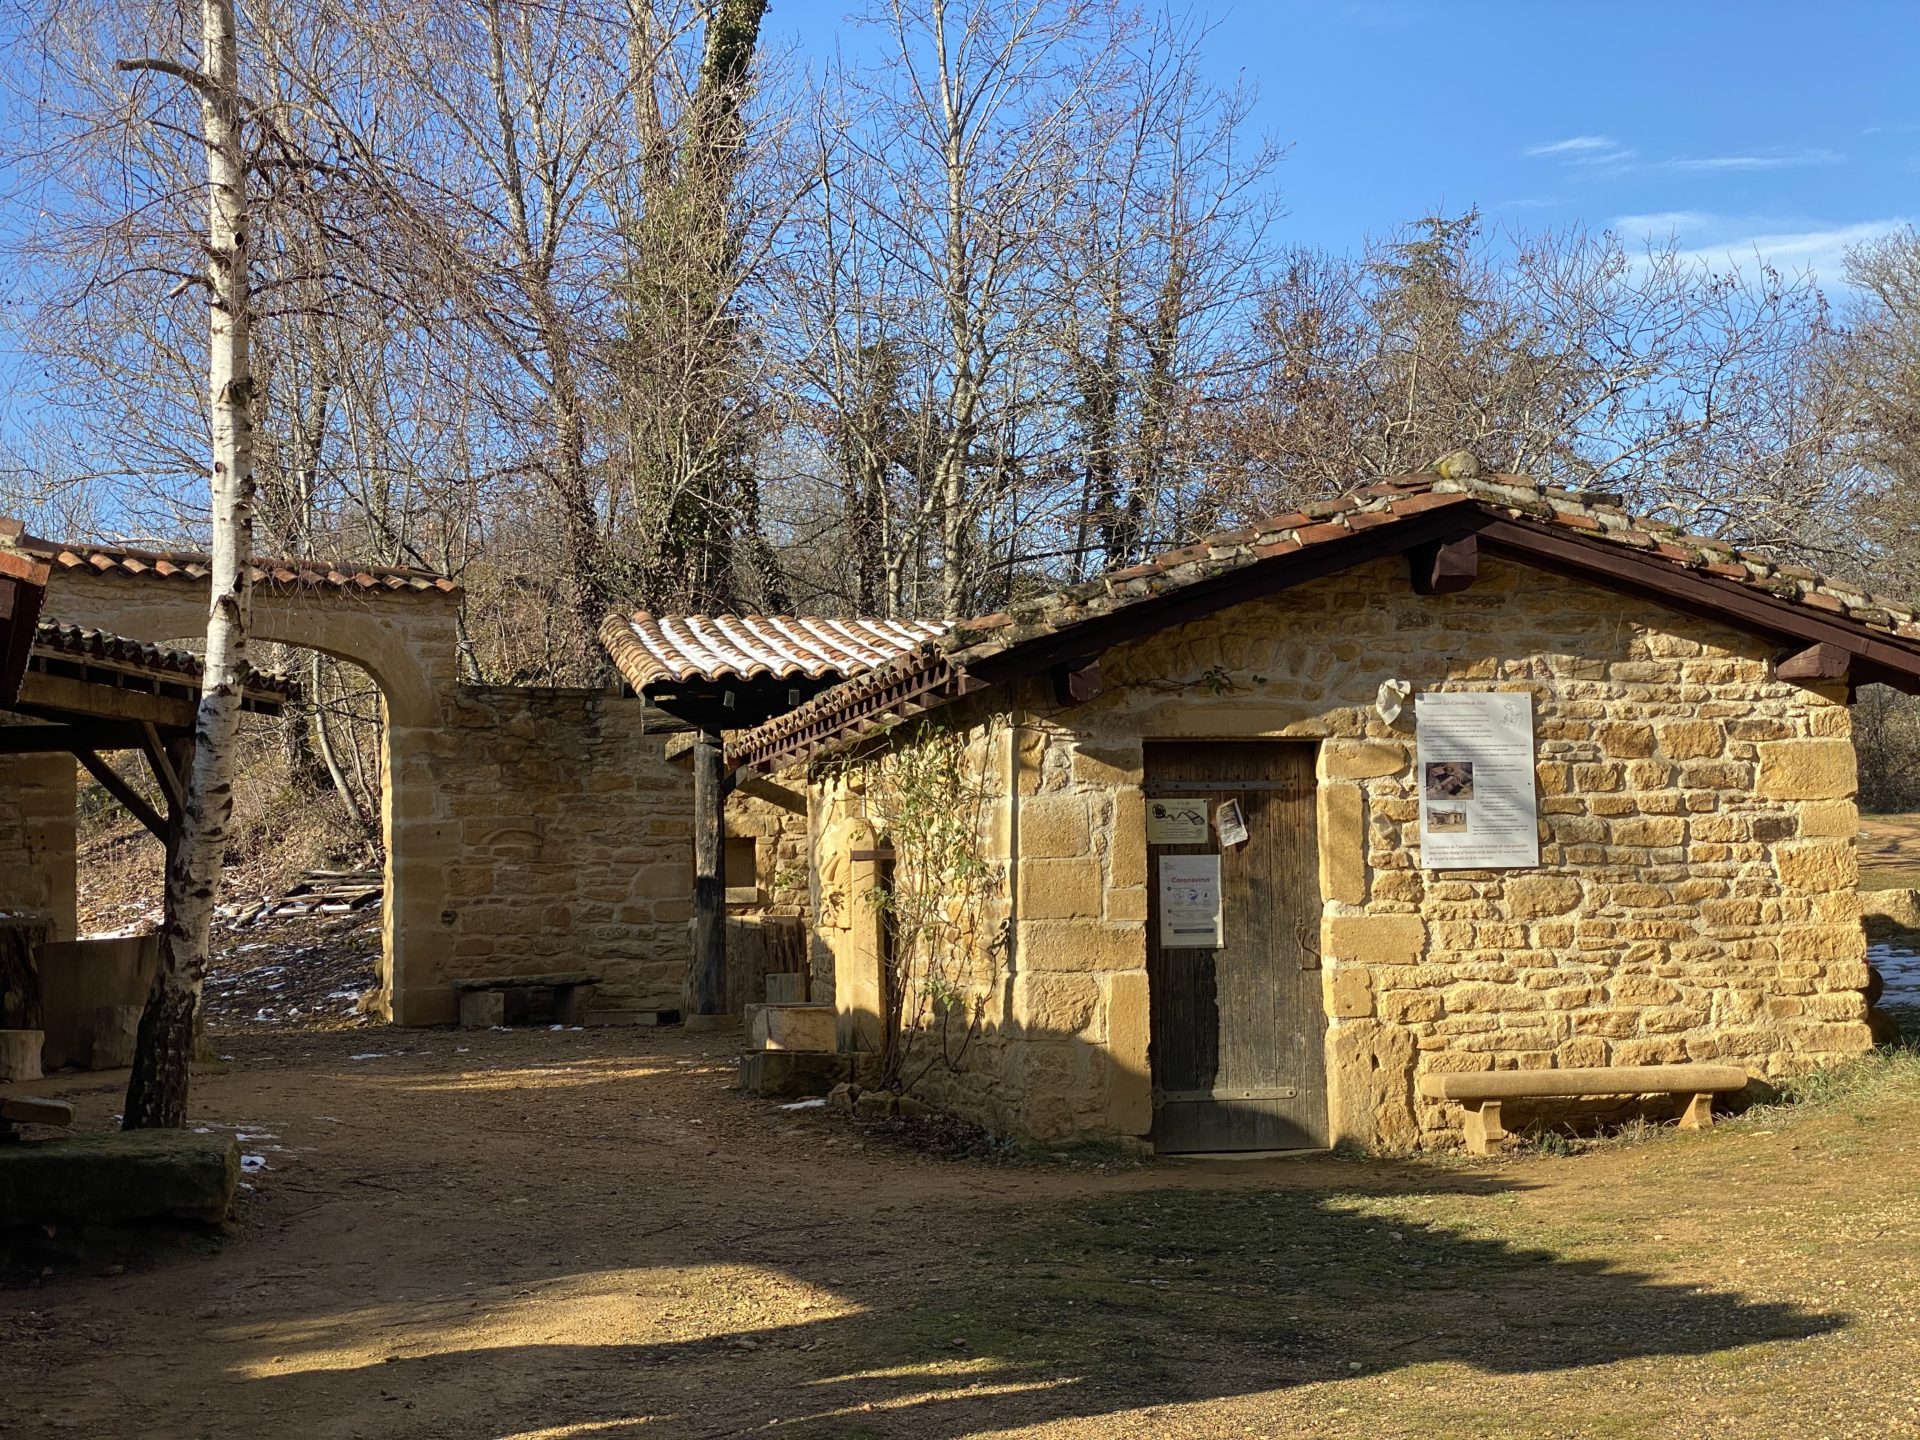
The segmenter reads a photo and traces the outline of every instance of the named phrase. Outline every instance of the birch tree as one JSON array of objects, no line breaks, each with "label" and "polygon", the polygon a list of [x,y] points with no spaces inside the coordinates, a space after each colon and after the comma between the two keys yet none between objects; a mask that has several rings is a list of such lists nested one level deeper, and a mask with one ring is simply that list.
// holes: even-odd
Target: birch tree
[{"label": "birch tree", "polygon": [[205,283],[208,300],[208,402],[211,421],[211,574],[202,693],[196,717],[194,755],[168,860],[159,968],[140,1021],[135,1059],[124,1108],[125,1128],[176,1127],[185,1123],[191,1060],[233,800],[235,744],[248,665],[246,653],[251,587],[254,434],[251,335],[249,168],[239,67],[238,18],[233,0],[203,0],[201,53],[191,60],[152,56],[121,59],[118,70],[187,87],[198,105],[206,165]]}]

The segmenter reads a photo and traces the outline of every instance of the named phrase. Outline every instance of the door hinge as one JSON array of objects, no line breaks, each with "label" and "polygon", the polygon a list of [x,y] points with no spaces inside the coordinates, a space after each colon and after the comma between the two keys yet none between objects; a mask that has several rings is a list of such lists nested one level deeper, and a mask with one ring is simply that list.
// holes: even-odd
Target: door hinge
[{"label": "door hinge", "polygon": [[1299,1092],[1296,1087],[1275,1087],[1257,1088],[1235,1087],[1215,1087],[1217,1088],[1173,1091],[1155,1091],[1156,1103],[1184,1103],[1289,1099],[1298,1098]]}]

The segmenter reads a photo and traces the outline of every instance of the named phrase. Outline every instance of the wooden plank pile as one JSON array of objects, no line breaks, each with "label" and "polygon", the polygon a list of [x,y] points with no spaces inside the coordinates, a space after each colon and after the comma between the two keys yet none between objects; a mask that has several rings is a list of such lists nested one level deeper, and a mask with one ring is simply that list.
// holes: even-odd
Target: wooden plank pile
[{"label": "wooden plank pile", "polygon": [[376,868],[344,871],[322,870],[310,871],[278,898],[265,900],[240,916],[237,923],[246,927],[262,920],[314,918],[323,915],[343,915],[378,909],[384,896],[384,874]]}]

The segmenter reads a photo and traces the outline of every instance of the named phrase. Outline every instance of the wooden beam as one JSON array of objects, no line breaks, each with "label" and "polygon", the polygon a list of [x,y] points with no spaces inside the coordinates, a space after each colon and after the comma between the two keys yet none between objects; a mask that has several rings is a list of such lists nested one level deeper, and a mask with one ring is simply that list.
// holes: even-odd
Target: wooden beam
[{"label": "wooden beam", "polygon": [[1849,679],[1852,658],[1847,652],[1830,643],[1818,642],[1783,657],[1776,664],[1776,678],[1797,682],[1843,682]]},{"label": "wooden beam", "polygon": [[93,751],[82,750],[76,753],[78,760],[140,823],[165,844],[170,843],[167,823],[138,792],[133,789],[109,764]]},{"label": "wooden beam", "polygon": [[[1479,534],[1483,548],[1552,571],[1572,575],[1604,588],[1651,600],[1678,611],[1786,642],[1829,643],[1872,669],[1874,679],[1909,686],[1920,685],[1920,645],[1867,629],[1861,623],[1794,603],[1735,580],[1686,569],[1660,557],[1641,554],[1609,541],[1586,541],[1548,524],[1502,518],[1484,526]],[[1854,679],[1864,684],[1868,676],[1855,672]]]},{"label": "wooden beam", "polygon": [[0,704],[10,703],[18,693],[29,663],[37,625],[51,571],[50,566],[10,551],[0,550]]},{"label": "wooden beam", "polygon": [[1407,552],[1412,587],[1417,594],[1431,596],[1457,593],[1470,587],[1478,577],[1479,551],[1477,537],[1471,533],[1454,539],[1439,541],[1417,547]]},{"label": "wooden beam", "polygon": [[75,675],[49,673],[37,666],[29,670],[20,688],[18,704],[42,711],[58,711],[64,714],[134,722],[148,722],[174,729],[191,729],[197,712],[197,693],[166,694],[91,680]]},{"label": "wooden beam", "polygon": [[700,731],[693,748],[693,828],[694,882],[691,959],[687,993],[687,1014],[698,1016],[716,1016],[724,1011],[726,990],[723,739],[717,730]]},{"label": "wooden beam", "polygon": [[176,816],[184,810],[185,800],[184,777],[177,773],[166,748],[166,743],[152,724],[145,724],[141,727],[142,749],[163,795],[170,816]]},{"label": "wooden beam", "polygon": [[1055,666],[1051,673],[1053,691],[1056,702],[1065,708],[1085,703],[1097,697],[1103,689],[1099,656]]},{"label": "wooden beam", "polygon": [[0,755],[119,750],[142,748],[142,735],[137,726],[108,722],[81,721],[69,724],[0,725]]}]

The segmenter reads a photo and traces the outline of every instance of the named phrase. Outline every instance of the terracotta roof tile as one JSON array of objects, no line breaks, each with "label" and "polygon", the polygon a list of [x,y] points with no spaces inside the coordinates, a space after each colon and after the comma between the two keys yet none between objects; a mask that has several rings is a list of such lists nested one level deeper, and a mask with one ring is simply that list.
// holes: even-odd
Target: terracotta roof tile
[{"label": "terracotta roof tile", "polygon": [[[802,616],[659,616],[646,612],[608,615],[599,632],[622,675],[638,691],[660,684],[762,678],[845,678],[868,672],[928,644],[951,628],[947,621],[841,620]],[[996,628],[1005,618],[994,616],[973,624],[976,629]]]},{"label": "terracotta roof tile", "polygon": [[[201,552],[166,552],[113,544],[57,543],[36,539],[8,526],[11,534],[0,533],[0,542],[49,562],[55,570],[81,570],[154,580],[200,580],[210,573],[211,557]],[[251,567],[253,583],[285,587],[459,593],[456,581],[429,571],[400,566],[376,566],[322,559],[256,557]]]},{"label": "terracotta roof tile", "polygon": [[[39,658],[105,662],[116,669],[135,671],[160,678],[177,679],[197,685],[204,675],[203,658],[191,652],[140,641],[98,629],[43,620],[37,624],[31,653]],[[280,672],[255,670],[249,676],[245,688],[249,693],[289,697],[299,693],[296,680]]]},{"label": "terracotta roof tile", "polygon": [[1419,475],[1372,483],[1350,495],[1270,517],[1103,576],[1104,596],[1093,586],[1016,607],[1014,616],[996,615],[958,624],[947,634],[857,679],[835,687],[742,737],[740,750],[775,745],[842,709],[856,709],[861,698],[917,677],[963,673],[968,665],[1019,647],[1081,620],[1152,602],[1195,581],[1268,562],[1282,565],[1305,548],[1351,540],[1358,531],[1410,519],[1445,506],[1471,505],[1497,518],[1548,522],[1586,545],[1615,545],[1726,580],[1909,641],[1920,639],[1920,618],[1911,605],[1837,584],[1804,567],[1774,564],[1758,553],[1742,555],[1723,540],[1686,534],[1672,523],[1629,515],[1616,494],[1538,486],[1523,477],[1495,473],[1469,482]]}]

